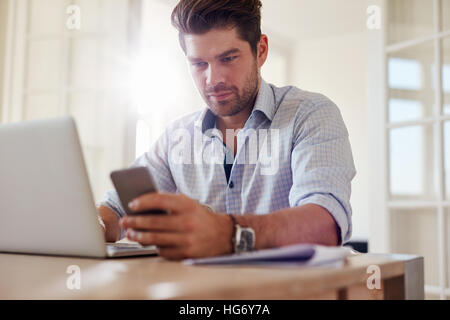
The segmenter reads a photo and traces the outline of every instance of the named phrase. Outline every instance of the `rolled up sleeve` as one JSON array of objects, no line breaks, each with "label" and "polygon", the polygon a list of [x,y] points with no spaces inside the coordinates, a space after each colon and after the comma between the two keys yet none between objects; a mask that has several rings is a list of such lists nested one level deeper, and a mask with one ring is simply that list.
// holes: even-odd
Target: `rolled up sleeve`
[{"label": "rolled up sleeve", "polygon": [[352,232],[352,209],[350,204],[351,182],[356,173],[347,131],[341,115],[336,105],[328,99],[323,99],[306,114],[299,114],[294,129],[294,140],[291,161],[291,167],[293,175],[293,183],[289,196],[290,207],[308,204],[316,204],[326,209],[333,217],[339,229],[341,245],[350,239]]}]

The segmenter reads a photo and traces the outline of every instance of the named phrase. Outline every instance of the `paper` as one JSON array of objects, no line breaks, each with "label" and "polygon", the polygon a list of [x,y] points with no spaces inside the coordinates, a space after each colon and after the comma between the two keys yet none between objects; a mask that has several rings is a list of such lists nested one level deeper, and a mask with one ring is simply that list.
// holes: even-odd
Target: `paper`
[{"label": "paper", "polygon": [[346,257],[352,254],[351,249],[346,247],[332,247],[308,244],[299,244],[278,248],[261,250],[240,254],[236,254],[209,258],[193,259],[188,259],[183,261],[184,264],[192,265],[199,264],[284,264],[293,264],[308,266],[314,266],[334,263],[338,261],[341,261]]}]

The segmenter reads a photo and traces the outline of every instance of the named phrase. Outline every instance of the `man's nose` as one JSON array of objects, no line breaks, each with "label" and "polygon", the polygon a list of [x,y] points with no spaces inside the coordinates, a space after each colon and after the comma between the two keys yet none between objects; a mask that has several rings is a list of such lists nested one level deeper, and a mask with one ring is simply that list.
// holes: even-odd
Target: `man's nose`
[{"label": "man's nose", "polygon": [[208,87],[214,87],[219,84],[222,83],[226,83],[225,74],[224,70],[218,66],[209,65],[207,72],[206,83]]}]

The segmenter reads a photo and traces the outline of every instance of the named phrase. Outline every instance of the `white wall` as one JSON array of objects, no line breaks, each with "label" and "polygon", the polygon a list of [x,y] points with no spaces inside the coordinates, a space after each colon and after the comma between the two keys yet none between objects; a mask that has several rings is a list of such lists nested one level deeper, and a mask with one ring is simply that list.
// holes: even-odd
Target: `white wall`
[{"label": "white wall", "polygon": [[0,123],[2,120],[2,103],[3,97],[4,75],[4,64],[5,60],[6,30],[6,26],[8,19],[7,20],[8,4],[8,0],[0,0]]},{"label": "white wall", "polygon": [[355,33],[336,37],[324,38],[299,43],[295,52],[293,80],[294,84],[305,90],[319,92],[324,94],[337,104],[342,114],[349,133],[357,174],[352,184],[352,194],[351,201],[353,209],[353,240],[368,238],[369,196],[369,160],[368,156],[369,150],[368,142],[366,94],[366,78],[365,33]]},{"label": "white wall", "polygon": [[353,240],[367,240],[369,235],[369,171],[368,118],[366,86],[367,66],[366,46],[367,42],[366,13],[368,2],[359,0],[285,0],[281,1],[271,0],[263,0],[263,18],[264,26],[274,34],[279,34],[290,39],[294,46],[290,76],[290,83],[305,90],[319,92],[325,95],[337,104],[340,109],[349,132],[357,174],[352,184],[352,194],[351,201],[353,209]]}]

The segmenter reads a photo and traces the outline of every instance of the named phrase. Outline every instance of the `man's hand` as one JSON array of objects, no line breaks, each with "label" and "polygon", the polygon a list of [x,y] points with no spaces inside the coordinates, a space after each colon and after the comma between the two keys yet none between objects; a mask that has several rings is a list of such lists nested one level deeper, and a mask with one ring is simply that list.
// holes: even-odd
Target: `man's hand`
[{"label": "man's hand", "polygon": [[232,253],[231,241],[232,223],[227,215],[213,213],[197,201],[180,194],[150,193],[141,196],[132,201],[129,206],[132,211],[140,211],[152,209],[162,209],[168,211],[170,215],[144,215],[132,217],[128,216],[121,219],[119,224],[124,228],[128,229],[126,235],[129,239],[145,245],[157,245],[160,256],[171,259],[197,258]]}]

